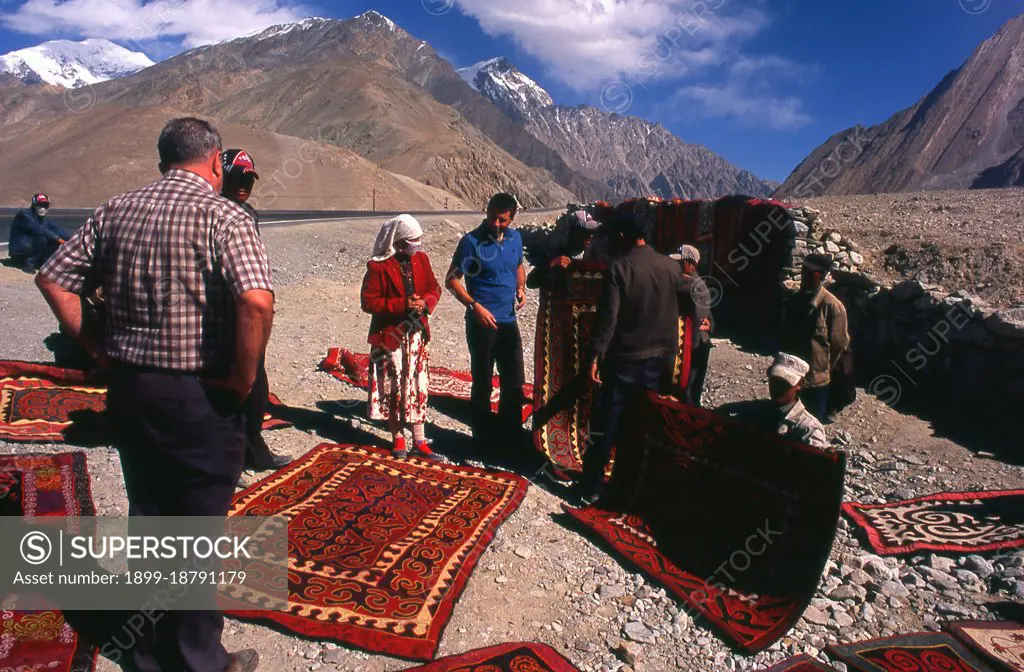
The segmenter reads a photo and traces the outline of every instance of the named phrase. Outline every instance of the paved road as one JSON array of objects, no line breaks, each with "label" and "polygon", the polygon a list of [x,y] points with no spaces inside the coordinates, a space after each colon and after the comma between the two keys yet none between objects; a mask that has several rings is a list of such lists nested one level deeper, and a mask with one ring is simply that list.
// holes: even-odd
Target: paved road
[{"label": "paved road", "polygon": [[[345,211],[266,211],[260,213],[260,226],[279,226],[316,221],[373,217],[389,217],[402,213],[396,212]],[[81,226],[91,213],[91,209],[68,209],[54,208],[48,214],[48,218],[55,224],[68,231],[72,232]],[[10,236],[10,225],[19,208],[0,208],[0,246],[6,247]],[[413,215],[480,214],[475,211],[424,211],[408,213]]]}]

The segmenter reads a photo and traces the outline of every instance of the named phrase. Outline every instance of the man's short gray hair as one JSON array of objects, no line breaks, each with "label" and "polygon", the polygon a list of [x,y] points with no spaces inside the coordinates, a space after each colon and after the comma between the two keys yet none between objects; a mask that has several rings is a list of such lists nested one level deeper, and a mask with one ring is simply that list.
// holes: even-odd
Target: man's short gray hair
[{"label": "man's short gray hair", "polygon": [[172,119],[165,126],[158,140],[158,150],[161,164],[170,165],[186,164],[205,158],[215,151],[219,152],[222,148],[221,136],[214,126],[208,122],[194,117]]}]

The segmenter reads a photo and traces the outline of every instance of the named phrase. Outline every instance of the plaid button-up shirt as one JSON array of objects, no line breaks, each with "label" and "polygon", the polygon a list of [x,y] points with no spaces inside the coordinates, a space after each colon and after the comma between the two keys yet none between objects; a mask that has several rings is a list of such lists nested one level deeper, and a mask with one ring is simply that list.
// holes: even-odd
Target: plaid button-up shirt
[{"label": "plaid button-up shirt", "polygon": [[106,305],[103,348],[112,359],[133,365],[193,373],[227,373],[235,353],[235,301],[244,292],[256,289],[273,291],[268,259],[251,217],[244,209],[219,195],[207,181],[189,171],[170,170],[156,183],[114,198],[98,208],[90,218],[44,265],[39,273],[66,290],[81,295],[102,287]]}]

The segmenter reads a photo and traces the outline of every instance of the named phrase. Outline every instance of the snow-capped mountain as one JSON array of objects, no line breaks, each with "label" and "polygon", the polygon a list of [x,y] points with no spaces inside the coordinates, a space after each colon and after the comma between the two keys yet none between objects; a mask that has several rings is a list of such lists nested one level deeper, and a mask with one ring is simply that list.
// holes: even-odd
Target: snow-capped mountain
[{"label": "snow-capped mountain", "polygon": [[559,154],[569,167],[606,184],[610,193],[622,198],[651,193],[667,198],[709,198],[730,194],[765,196],[772,192],[775,185],[736,167],[703,146],[687,143],[660,125],[635,116],[623,116],[587,105],[569,106],[556,105],[549,93],[504,58],[496,58],[459,70],[460,76],[532,135]]},{"label": "snow-capped mountain", "polygon": [[495,58],[458,70],[458,74],[472,87],[496,104],[508,115],[518,121],[522,121],[534,110],[551,106],[555,104],[550,94],[534,81],[521,72],[504,58]]},{"label": "snow-capped mountain", "polygon": [[132,51],[107,40],[90,38],[80,42],[64,40],[48,41],[36,46],[15,51],[0,56],[0,72],[7,72],[28,83],[44,83],[71,88],[92,84],[129,75],[155,64],[144,53]]}]

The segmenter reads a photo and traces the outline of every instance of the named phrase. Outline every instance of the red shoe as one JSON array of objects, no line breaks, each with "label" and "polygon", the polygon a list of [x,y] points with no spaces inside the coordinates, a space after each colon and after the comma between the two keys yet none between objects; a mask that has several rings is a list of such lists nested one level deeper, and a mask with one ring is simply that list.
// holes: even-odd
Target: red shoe
[{"label": "red shoe", "polygon": [[399,436],[393,441],[392,457],[396,459],[405,459],[409,456],[409,452],[406,446],[404,436]]},{"label": "red shoe", "polygon": [[415,444],[413,450],[414,456],[423,459],[433,461],[440,461],[441,457],[432,451],[429,447],[429,442],[423,441]]}]

